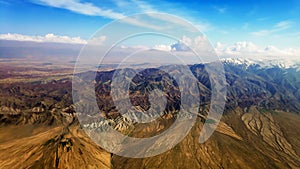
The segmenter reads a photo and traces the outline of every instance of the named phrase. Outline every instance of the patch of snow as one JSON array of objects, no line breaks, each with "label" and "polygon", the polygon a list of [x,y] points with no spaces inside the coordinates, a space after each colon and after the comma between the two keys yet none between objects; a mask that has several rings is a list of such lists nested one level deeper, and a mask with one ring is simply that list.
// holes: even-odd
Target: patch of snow
[{"label": "patch of snow", "polygon": [[268,68],[277,67],[285,69],[290,68],[294,68],[298,70],[300,70],[300,62],[290,60],[286,59],[258,59],[240,58],[224,58],[220,60],[223,62],[223,63],[237,65],[242,65],[246,68],[249,68],[249,66],[257,65],[261,67],[262,68]]}]

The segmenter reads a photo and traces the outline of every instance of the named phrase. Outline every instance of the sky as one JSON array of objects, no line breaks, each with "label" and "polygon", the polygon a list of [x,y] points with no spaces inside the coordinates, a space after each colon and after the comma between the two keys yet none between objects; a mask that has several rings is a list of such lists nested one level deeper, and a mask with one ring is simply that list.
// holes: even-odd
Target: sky
[{"label": "sky", "polygon": [[[190,22],[203,32],[216,48],[223,51],[233,52],[239,50],[243,52],[250,50],[270,51],[270,50],[294,55],[299,51],[300,45],[300,0],[288,0],[284,1],[276,0],[242,0],[232,1],[224,0],[220,1],[216,0],[184,1],[154,1],[122,0],[96,0],[92,1],[86,0],[22,0],[18,1],[12,0],[0,0],[0,39],[13,40],[23,40],[43,42],[44,41],[50,41],[70,43],[84,43],[100,28],[113,21],[134,14],[146,12],[159,12],[166,13],[178,16]],[[159,45],[168,45],[166,44],[156,44]]]}]

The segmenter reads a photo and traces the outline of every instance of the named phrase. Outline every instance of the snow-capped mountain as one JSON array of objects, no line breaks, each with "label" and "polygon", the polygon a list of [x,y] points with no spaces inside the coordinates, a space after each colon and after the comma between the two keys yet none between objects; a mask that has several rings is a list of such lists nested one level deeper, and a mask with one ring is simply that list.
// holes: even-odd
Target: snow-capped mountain
[{"label": "snow-capped mountain", "polygon": [[263,68],[269,68],[276,67],[286,69],[291,68],[295,68],[299,70],[300,70],[300,61],[298,60],[289,60],[289,58],[283,59],[284,58],[272,59],[258,59],[240,58],[222,58],[221,61],[225,64],[241,65],[242,66],[247,69],[248,68],[253,66]]}]

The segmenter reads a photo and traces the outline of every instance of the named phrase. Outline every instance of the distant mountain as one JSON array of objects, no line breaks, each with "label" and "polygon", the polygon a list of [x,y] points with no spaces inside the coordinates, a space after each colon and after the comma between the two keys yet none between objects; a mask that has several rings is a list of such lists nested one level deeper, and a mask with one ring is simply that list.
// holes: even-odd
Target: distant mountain
[{"label": "distant mountain", "polygon": [[11,58],[9,59],[18,58],[29,58],[27,57],[34,59],[45,59],[48,57],[52,57],[56,59],[63,59],[67,58],[70,59],[75,59],[80,51],[83,45],[77,44],[54,43],[46,42],[48,43],[42,42],[44,43],[34,42],[29,42],[6,40],[0,40],[0,59],[3,58]]},{"label": "distant mountain", "polygon": [[268,59],[258,59],[240,58],[222,58],[221,61],[226,64],[232,64],[237,65],[244,66],[244,68],[252,67],[269,68],[276,67],[285,69],[290,68],[300,69],[300,60],[297,60],[295,61],[288,58]]},{"label": "distant mountain", "polygon": [[[264,107],[268,109],[282,109],[286,111],[300,112],[300,94],[300,72],[298,63],[294,63],[293,65],[285,66],[281,63],[277,62],[269,62],[265,61],[263,65],[262,63],[255,61],[238,59],[238,60],[231,59],[229,60],[224,60],[224,66],[226,74],[226,78],[229,85],[229,90],[228,97],[239,98],[241,99],[244,98],[243,104],[250,102],[249,105],[255,104]],[[236,99],[230,99],[233,100],[238,100]],[[250,101],[253,100],[254,102]]]}]

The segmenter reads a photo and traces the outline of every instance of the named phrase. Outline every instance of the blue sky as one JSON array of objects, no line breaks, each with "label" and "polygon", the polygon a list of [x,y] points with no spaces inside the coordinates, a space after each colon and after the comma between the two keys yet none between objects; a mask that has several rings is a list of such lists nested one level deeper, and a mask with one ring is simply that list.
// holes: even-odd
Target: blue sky
[{"label": "blue sky", "polygon": [[93,1],[71,0],[34,0],[28,1],[22,0],[18,1],[10,0],[0,0],[0,34],[12,33],[33,36],[43,36],[47,34],[53,34],[62,36],[79,37],[82,39],[87,39],[100,28],[106,24],[114,20],[125,16],[143,12],[161,12],[173,14],[183,18],[191,22],[207,35],[208,39],[215,44],[219,42],[223,44],[232,44],[243,41],[252,42],[257,45],[262,46],[272,45],[281,48],[298,48],[300,43],[300,0],[289,0],[285,1],[275,0],[261,0],[219,1],[215,0],[191,1],[168,1],[106,0],[102,1],[98,0]]}]

